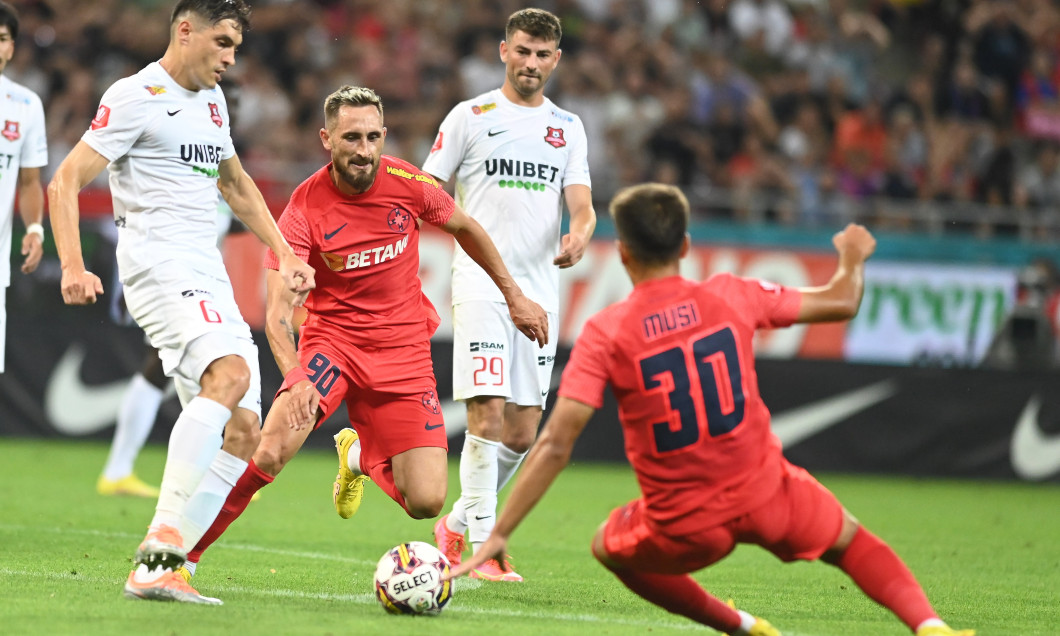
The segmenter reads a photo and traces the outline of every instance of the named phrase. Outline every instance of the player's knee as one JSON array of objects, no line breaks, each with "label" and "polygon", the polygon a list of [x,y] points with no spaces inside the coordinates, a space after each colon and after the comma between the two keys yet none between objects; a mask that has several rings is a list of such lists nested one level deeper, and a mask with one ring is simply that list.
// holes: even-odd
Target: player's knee
[{"label": "player's knee", "polygon": [[445,502],[446,494],[444,490],[431,489],[423,491],[410,493],[405,496],[406,508],[407,513],[413,518],[418,519],[429,519],[437,517],[442,510]]},{"label": "player's knee", "polygon": [[217,360],[210,364],[203,376],[202,381],[203,393],[208,395],[221,402],[234,408],[250,388],[251,378],[250,368],[244,359],[238,356],[231,355]]},{"label": "player's knee", "polygon": [[526,453],[533,443],[536,437],[536,430],[508,431],[501,439],[502,443],[510,450],[516,453]]}]

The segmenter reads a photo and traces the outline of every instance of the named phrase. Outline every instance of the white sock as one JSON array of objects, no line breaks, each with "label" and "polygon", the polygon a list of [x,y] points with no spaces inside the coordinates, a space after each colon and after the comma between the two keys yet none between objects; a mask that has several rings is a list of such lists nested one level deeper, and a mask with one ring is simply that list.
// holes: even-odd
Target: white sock
[{"label": "white sock", "polygon": [[229,493],[248,466],[247,462],[223,450],[219,450],[196,490],[189,499],[185,507],[181,532],[186,548],[192,549],[205,533],[219,513]]},{"label": "white sock", "polygon": [[138,373],[132,379],[123,397],[118,416],[113,439],[103,473],[104,478],[113,481],[132,475],[135,461],[152,428],[163,398],[163,391],[147,381],[143,375]]},{"label": "white sock", "polygon": [[192,493],[196,490],[221,446],[223,428],[231,416],[231,411],[222,404],[202,396],[198,396],[189,401],[174,425],[170,437],[165,468],[155,513],[151,526],[166,524],[180,529],[185,506]]},{"label": "white sock", "polygon": [[[467,530],[467,516],[464,498],[462,494],[454,503],[451,511],[446,520],[446,527],[451,531],[463,535]],[[467,442],[465,439],[465,449]]]},{"label": "white sock", "polygon": [[495,524],[497,501],[497,451],[500,444],[467,433],[460,463],[461,498],[464,502],[469,539],[475,549],[488,538]]},{"label": "white sock", "polygon": [[924,628],[929,627],[945,627],[946,623],[938,618],[932,618],[924,621],[915,628],[917,632]]},{"label": "white sock", "polygon": [[349,447],[346,458],[347,468],[355,475],[362,475],[363,473],[360,466],[361,448],[361,443],[359,438]]},{"label": "white sock", "polygon": [[737,633],[745,636],[750,633],[757,620],[754,616],[742,610],[737,610],[738,614],[740,615],[741,623]]},{"label": "white sock", "polygon": [[498,473],[497,492],[499,493],[514,475],[523,460],[528,452],[517,453],[502,443],[498,448],[497,457]]},{"label": "white sock", "polygon": [[187,560],[182,566],[194,577],[197,566],[197,563],[189,560]]}]

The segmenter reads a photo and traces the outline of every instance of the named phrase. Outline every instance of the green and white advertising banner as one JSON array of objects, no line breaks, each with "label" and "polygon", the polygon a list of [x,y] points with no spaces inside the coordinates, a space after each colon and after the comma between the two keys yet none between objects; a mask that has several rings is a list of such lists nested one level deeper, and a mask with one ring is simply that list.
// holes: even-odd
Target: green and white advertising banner
[{"label": "green and white advertising banner", "polygon": [[998,266],[944,265],[926,263],[870,262],[866,265],[865,292],[859,313],[849,325],[844,341],[844,358],[849,361],[912,364],[972,366],[978,363],[986,352],[994,335],[1014,305],[1017,287],[1017,268]]}]

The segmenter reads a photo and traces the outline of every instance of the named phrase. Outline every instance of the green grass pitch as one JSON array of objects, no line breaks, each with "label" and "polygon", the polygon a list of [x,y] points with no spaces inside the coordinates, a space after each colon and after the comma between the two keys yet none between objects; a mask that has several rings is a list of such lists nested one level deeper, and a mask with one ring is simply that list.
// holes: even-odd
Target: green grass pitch
[{"label": "green grass pitch", "polygon": [[[524,584],[488,584],[459,580],[452,603],[439,618],[395,617],[385,614],[371,595],[371,579],[377,558],[402,540],[431,540],[431,522],[411,520],[376,487],[369,485],[359,515],[344,522],[333,511],[330,495],[336,460],[333,453],[304,451],[205,557],[194,582],[202,593],[223,598],[223,608],[124,600],[120,589],[153,509],[153,500],[100,498],[93,488],[108,447],[97,442],[0,439],[0,634],[157,634],[161,635],[354,634],[682,634],[705,629],[650,605],[630,593],[590,557],[587,544],[609,509],[636,496],[636,484],[626,466],[575,464],[567,470],[512,540],[514,563],[527,580]],[[1060,486],[1013,483],[941,481],[823,474],[821,478],[865,525],[889,542],[911,566],[941,615],[956,627],[976,627],[982,636],[1056,634],[1060,620]],[[744,546],[720,564],[696,574],[697,579],[720,598],[735,598],[740,607],[769,619],[787,636],[896,636],[909,633],[895,618],[862,595],[840,571],[819,563],[782,564],[758,548]],[[140,476],[158,483],[165,449],[149,447],[139,461]],[[457,465],[450,465],[450,502],[457,495]]]}]

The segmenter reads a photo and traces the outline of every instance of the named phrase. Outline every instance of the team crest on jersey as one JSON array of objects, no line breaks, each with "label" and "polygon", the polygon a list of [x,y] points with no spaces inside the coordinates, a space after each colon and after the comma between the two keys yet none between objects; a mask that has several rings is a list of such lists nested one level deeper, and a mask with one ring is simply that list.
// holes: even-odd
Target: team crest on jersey
[{"label": "team crest on jersey", "polygon": [[103,128],[109,124],[110,108],[104,105],[100,105],[97,111],[95,118],[91,121],[90,128],[91,130],[95,130]]},{"label": "team crest on jersey", "polygon": [[478,115],[488,112],[497,108],[497,104],[495,102],[482,105],[481,106],[477,105],[472,106],[472,110],[473,114]]},{"label": "team crest on jersey", "polygon": [[430,151],[431,155],[432,154],[437,151],[442,149],[443,145],[443,132],[439,131],[436,139]]},{"label": "team crest on jersey", "polygon": [[2,132],[0,132],[4,137],[10,141],[14,141],[20,138],[19,125],[18,121],[5,120]]},{"label": "team crest on jersey", "polygon": [[424,392],[421,398],[421,401],[424,407],[433,414],[437,414],[441,413],[440,404],[435,391],[429,389]]},{"label": "team crest on jersey", "polygon": [[560,128],[547,127],[547,132],[545,138],[545,142],[556,148],[564,147],[566,144],[564,137],[564,131]]},{"label": "team crest on jersey", "polygon": [[393,232],[405,233],[412,219],[411,213],[399,207],[395,207],[389,212],[387,220],[388,225]]},{"label": "team crest on jersey", "polygon": [[212,121],[220,128],[224,123],[220,113],[218,105],[215,103],[209,103],[210,115]]},{"label": "team crest on jersey", "polygon": [[148,91],[152,96],[156,96],[160,94],[166,93],[166,89],[162,86],[158,86],[144,85],[144,89]]}]

